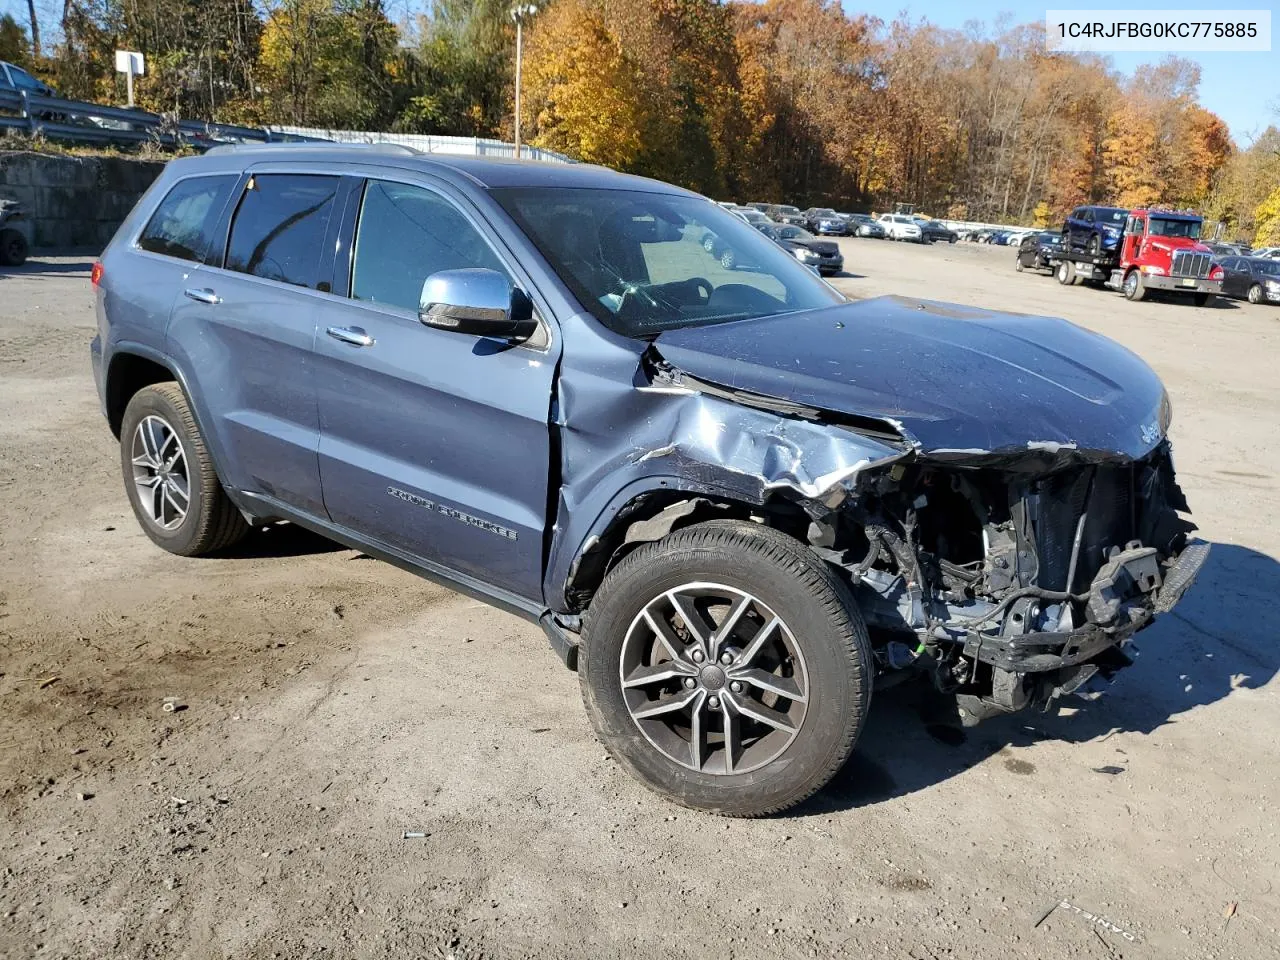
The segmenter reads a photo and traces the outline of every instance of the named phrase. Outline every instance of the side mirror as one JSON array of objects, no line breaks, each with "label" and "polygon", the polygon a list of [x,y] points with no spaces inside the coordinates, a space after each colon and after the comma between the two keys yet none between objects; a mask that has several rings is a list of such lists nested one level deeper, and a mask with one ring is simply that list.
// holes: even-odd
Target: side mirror
[{"label": "side mirror", "polygon": [[420,298],[419,319],[425,325],[443,330],[476,336],[521,341],[529,339],[537,330],[530,300],[501,273],[492,269],[470,268],[441,271],[429,276],[423,285]]}]

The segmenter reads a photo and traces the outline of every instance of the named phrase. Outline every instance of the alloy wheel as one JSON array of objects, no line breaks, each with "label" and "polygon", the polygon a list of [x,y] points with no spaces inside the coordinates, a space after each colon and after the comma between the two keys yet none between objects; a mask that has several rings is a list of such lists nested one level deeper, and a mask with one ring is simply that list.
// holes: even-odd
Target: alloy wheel
[{"label": "alloy wheel", "polygon": [[183,446],[176,432],[168,422],[156,415],[148,415],[139,422],[134,432],[131,449],[134,482],[139,501],[150,521],[162,530],[175,530],[185,520],[190,504],[190,484],[188,466]]},{"label": "alloy wheel", "polygon": [[767,604],[747,592],[719,583],[691,582],[666,591],[648,603],[633,620],[622,645],[619,672],[626,707],[640,732],[662,754],[685,768],[704,774],[724,775],[745,773],[767,765],[785,751],[803,727],[810,685],[801,648],[789,628]]}]

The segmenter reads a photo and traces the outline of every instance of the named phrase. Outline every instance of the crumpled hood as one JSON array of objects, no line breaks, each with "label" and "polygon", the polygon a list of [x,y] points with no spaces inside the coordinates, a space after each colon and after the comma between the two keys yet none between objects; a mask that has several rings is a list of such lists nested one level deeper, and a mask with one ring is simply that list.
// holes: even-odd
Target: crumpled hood
[{"label": "crumpled hood", "polygon": [[807,312],[662,332],[655,349],[673,367],[712,384],[834,412],[890,422],[924,453],[965,454],[1073,450],[1106,457],[1141,458],[1162,440],[1165,398],[1162,382],[1144,361],[1115,342],[1061,319],[1028,316],[898,297],[883,297]]}]

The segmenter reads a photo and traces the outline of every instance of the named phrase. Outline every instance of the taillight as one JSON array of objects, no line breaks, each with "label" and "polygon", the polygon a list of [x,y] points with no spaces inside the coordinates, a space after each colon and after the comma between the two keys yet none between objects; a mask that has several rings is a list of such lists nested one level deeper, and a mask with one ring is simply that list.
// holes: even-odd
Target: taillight
[{"label": "taillight", "polygon": [[96,287],[100,286],[103,275],[103,264],[99,261],[95,261],[91,270],[91,284]]},{"label": "taillight", "polygon": [[1220,281],[1224,279],[1225,274],[1223,268],[1216,264],[1211,270],[1209,275],[1209,279],[1215,281]]}]

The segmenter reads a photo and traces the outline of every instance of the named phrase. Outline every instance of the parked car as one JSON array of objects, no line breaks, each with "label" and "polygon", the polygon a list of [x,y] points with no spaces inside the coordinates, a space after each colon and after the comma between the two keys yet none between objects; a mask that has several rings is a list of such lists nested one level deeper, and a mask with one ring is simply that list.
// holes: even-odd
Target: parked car
[{"label": "parked car", "polygon": [[1280,259],[1280,247],[1264,247],[1252,251],[1250,255],[1256,257],[1276,259]]},{"label": "parked car", "polygon": [[31,224],[26,215],[24,207],[19,201],[8,199],[0,199],[0,266],[21,266],[27,259],[31,238]]},{"label": "parked car", "polygon": [[1228,256],[1217,261],[1224,271],[1221,295],[1246,300],[1251,303],[1280,303],[1280,260],[1261,257]]},{"label": "parked car", "polygon": [[1019,273],[1025,269],[1052,270],[1052,261],[1063,249],[1062,238],[1060,234],[1050,231],[1042,231],[1022,237],[1015,260],[1015,268]]},{"label": "parked car", "polygon": [[807,222],[806,217],[799,208],[794,206],[777,204],[771,206],[765,211],[768,217],[775,222],[788,225],[805,227]]},{"label": "parked car", "polygon": [[898,214],[882,214],[879,219],[880,224],[890,239],[923,242],[923,236],[921,228],[910,216]]},{"label": "parked car", "polygon": [[14,64],[4,61],[0,61],[0,90],[7,90],[20,92],[25,91],[32,94],[49,97],[57,96],[56,91],[50,86],[39,80],[26,70]]},{"label": "parked car", "polygon": [[732,211],[738,216],[753,226],[770,222],[768,218],[762,213],[750,207],[741,207]]},{"label": "parked car", "polygon": [[763,202],[750,202],[744,205],[767,216],[767,212],[770,206],[773,205]]},{"label": "parked car", "polygon": [[882,225],[868,214],[849,214],[844,216],[849,225],[850,232],[855,236],[879,239],[887,238],[887,233]]},{"label": "parked car", "polygon": [[805,228],[815,235],[846,235],[849,231],[848,223],[831,208],[810,208],[803,213],[805,220]]},{"label": "parked car", "polygon": [[[823,786],[847,760],[865,723],[874,683],[914,678],[937,685],[970,720],[1058,702],[1086,680],[1121,668],[1131,636],[1177,602],[1206,558],[1173,475],[1168,397],[1157,375],[1130,350],[1065,322],[891,297],[851,302],[742,220],[680,188],[587,165],[522,164],[384,148],[301,145],[230,149],[169,161],[92,269],[97,329],[89,350],[104,415],[118,441],[123,487],[143,532],[164,550],[188,557],[224,551],[255,527],[287,520],[539,623],[567,665],[575,666],[597,736],[625,771],[678,804],[731,816],[764,815],[794,806]],[[711,232],[758,268],[721,273],[701,244]],[[419,676],[443,698],[467,696],[468,668],[449,676]]]},{"label": "parked car", "polygon": [[956,233],[937,221],[916,217],[915,221],[921,228],[922,238],[925,243],[942,242],[955,243],[959,239]]},{"label": "parked car", "polygon": [[1117,251],[1129,210],[1120,208],[1100,206],[1082,206],[1073,210],[1064,223],[1062,232],[1066,249],[1072,252],[1083,252],[1096,256]]},{"label": "parked car", "polygon": [[1247,257],[1251,255],[1250,251],[1241,245],[1215,241],[1206,241],[1202,240],[1201,243],[1211,251],[1216,258],[1231,257]]},{"label": "parked car", "polygon": [[819,239],[803,228],[789,225],[770,224],[759,228],[791,253],[799,262],[816,269],[822,276],[838,274],[843,268],[844,261],[837,242]]}]

